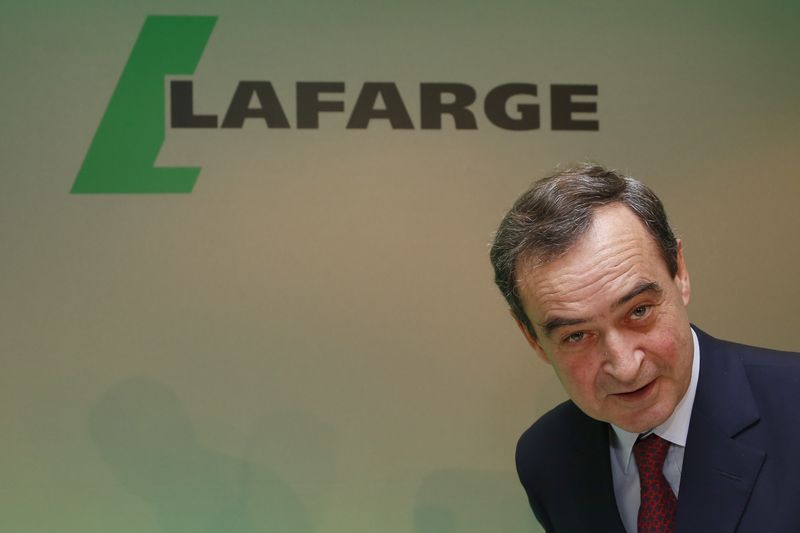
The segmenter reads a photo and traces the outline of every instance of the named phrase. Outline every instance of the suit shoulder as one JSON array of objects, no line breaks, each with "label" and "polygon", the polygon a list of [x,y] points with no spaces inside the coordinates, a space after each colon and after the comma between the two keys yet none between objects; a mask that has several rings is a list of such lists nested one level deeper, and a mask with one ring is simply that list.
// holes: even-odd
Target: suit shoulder
[{"label": "suit shoulder", "polygon": [[571,401],[565,401],[543,415],[521,435],[517,444],[516,453],[516,460],[518,468],[523,467],[534,461],[547,461],[560,454],[567,453],[571,444],[580,441],[575,439],[584,431],[586,427],[598,423],[587,416]]},{"label": "suit shoulder", "polygon": [[773,367],[787,371],[800,371],[800,354],[793,352],[774,350],[775,349],[760,348],[743,345],[738,345],[744,351],[743,362],[748,366],[764,366]]},{"label": "suit shoulder", "polygon": [[737,356],[747,368],[763,367],[766,369],[772,368],[779,372],[800,372],[800,354],[793,352],[776,350],[768,348],[758,347],[726,341],[717,341],[722,349]]},{"label": "suit shoulder", "polygon": [[735,355],[747,366],[768,366],[800,369],[800,354],[792,352],[754,346],[723,340],[717,339],[695,328],[701,347],[701,358],[708,353],[712,356],[718,353],[722,354]]},{"label": "suit shoulder", "polygon": [[772,416],[780,413],[789,414],[794,418],[799,414],[797,401],[800,388],[800,354],[782,351],[739,345],[742,351],[741,359],[752,390],[763,416]]},{"label": "suit shoulder", "polygon": [[704,334],[705,340],[701,344],[701,374],[704,365],[703,360],[712,363],[716,371],[726,375],[733,369],[728,362],[735,360],[740,364],[750,385],[750,390],[763,417],[769,417],[788,415],[795,417],[800,413],[796,407],[800,388],[800,354],[790,352],[752,346],[714,339]]}]

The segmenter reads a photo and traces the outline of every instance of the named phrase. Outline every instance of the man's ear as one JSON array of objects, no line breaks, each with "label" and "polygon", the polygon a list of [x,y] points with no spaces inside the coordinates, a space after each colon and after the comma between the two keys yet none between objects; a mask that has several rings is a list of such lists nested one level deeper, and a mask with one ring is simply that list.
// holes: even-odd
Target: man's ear
[{"label": "man's ear", "polygon": [[675,281],[681,295],[684,306],[688,306],[690,301],[691,293],[691,288],[689,275],[685,263],[682,247],[682,243],[681,239],[677,239],[677,269],[675,277]]},{"label": "man's ear", "polygon": [[542,360],[548,364],[550,363],[546,353],[537,340],[533,336],[526,326],[521,322],[511,308],[509,312],[526,339],[528,343]]}]

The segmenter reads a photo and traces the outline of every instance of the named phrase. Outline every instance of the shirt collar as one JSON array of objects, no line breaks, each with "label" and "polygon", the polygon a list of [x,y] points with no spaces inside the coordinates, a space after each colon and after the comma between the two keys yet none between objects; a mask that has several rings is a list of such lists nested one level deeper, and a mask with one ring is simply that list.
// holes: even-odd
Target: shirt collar
[{"label": "shirt collar", "polygon": [[[696,333],[691,328],[693,343],[693,355],[691,379],[687,391],[676,407],[671,416],[664,422],[650,431],[671,443],[683,447],[685,446],[688,432],[690,419],[696,391],[699,374],[700,355],[699,344]],[[611,424],[612,431],[611,446],[616,459],[627,475],[630,464],[633,446],[638,438],[640,433],[631,433]]]}]

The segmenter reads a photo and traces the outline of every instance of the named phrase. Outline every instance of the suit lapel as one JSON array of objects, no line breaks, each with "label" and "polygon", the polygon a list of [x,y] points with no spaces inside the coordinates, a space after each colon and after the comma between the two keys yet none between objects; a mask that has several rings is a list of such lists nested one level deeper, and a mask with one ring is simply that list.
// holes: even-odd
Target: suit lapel
[{"label": "suit lapel", "polygon": [[738,436],[758,423],[759,415],[741,361],[720,342],[696,329],[700,343],[701,362],[699,380],[689,428],[681,477],[676,532],[694,532],[735,531],[766,456],[764,450],[755,449],[736,440]]},{"label": "suit lapel", "polygon": [[606,533],[625,532],[620,518],[614,492],[610,461],[608,424],[586,418],[589,422],[585,428],[586,434],[577,441],[584,444],[573,457],[573,472],[580,473],[574,484],[575,512],[582,522],[585,529],[580,530],[589,532],[602,531]]}]

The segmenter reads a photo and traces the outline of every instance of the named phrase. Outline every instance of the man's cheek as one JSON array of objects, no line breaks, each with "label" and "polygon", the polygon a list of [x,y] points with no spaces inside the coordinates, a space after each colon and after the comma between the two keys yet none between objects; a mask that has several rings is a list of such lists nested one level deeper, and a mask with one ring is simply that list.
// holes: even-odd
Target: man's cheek
[{"label": "man's cheek", "polygon": [[574,395],[585,396],[593,395],[595,387],[595,379],[597,372],[589,363],[578,361],[572,363],[564,369],[563,383],[565,379],[569,382],[568,390],[572,392]]}]

